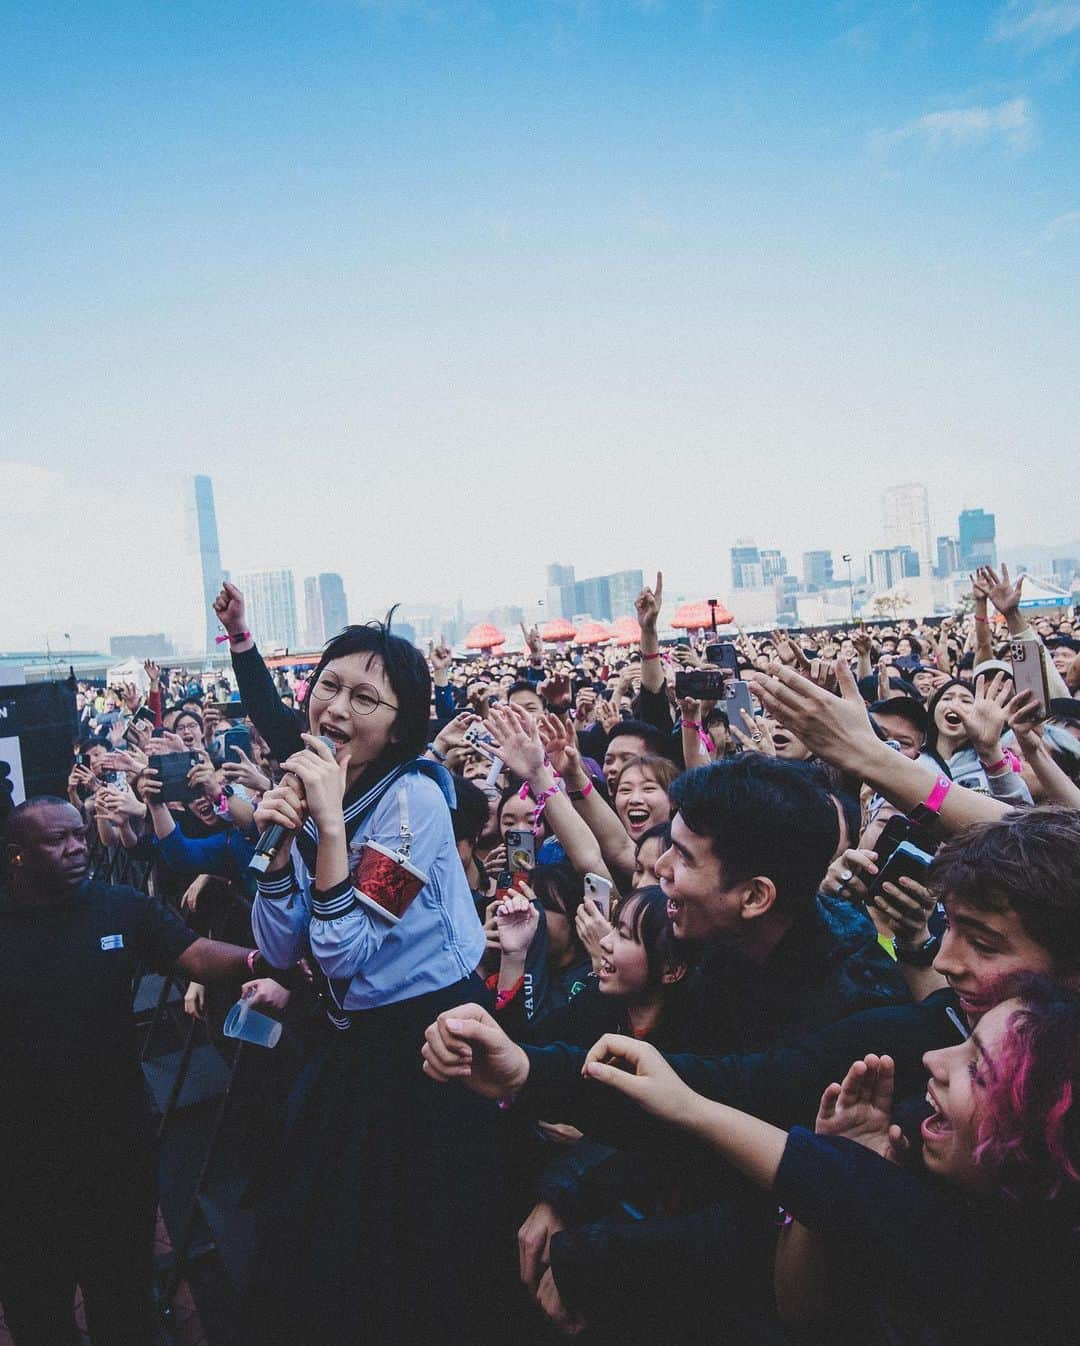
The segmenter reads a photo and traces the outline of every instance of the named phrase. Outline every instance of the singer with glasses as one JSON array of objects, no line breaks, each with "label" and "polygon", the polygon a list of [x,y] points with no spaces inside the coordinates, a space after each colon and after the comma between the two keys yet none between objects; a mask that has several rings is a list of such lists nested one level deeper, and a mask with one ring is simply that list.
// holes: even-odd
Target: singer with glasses
[{"label": "singer with glasses", "polygon": [[484,938],[452,834],[453,779],[440,765],[425,758],[431,691],[429,668],[419,651],[380,622],[348,628],[328,643],[310,682],[302,719],[283,704],[247,629],[242,594],[227,582],[213,605],[228,637],[240,695],[286,774],[263,798],[257,813],[261,872],[252,915],[258,948],[271,965],[286,970],[305,954],[320,968],[326,1015],[317,1046],[290,1099],[284,1137],[260,1199],[251,1338],[267,1344],[315,1340],[327,1346],[351,1346],[358,1342],[460,1342],[493,1312],[492,1296],[474,1272],[481,1242],[496,1235],[495,1114],[466,1091],[439,1090],[416,1065],[425,1028],[440,1011],[476,997]]}]

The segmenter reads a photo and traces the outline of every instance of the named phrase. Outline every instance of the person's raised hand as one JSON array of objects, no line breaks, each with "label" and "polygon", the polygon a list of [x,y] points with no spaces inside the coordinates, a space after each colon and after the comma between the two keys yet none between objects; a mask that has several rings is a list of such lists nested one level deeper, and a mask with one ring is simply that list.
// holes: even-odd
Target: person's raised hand
[{"label": "person's raised hand", "polygon": [[424,1073],[441,1083],[458,1079],[478,1095],[491,1099],[500,1099],[512,1096],[522,1088],[529,1075],[529,1060],[523,1049],[516,1045],[486,1010],[475,1004],[466,1004],[443,1012],[425,1032],[425,1041],[421,1052]]},{"label": "person's raised hand", "polygon": [[1019,607],[1025,574],[1021,573],[1015,582],[1011,582],[1007,565],[1002,564],[1000,578],[991,566],[980,568],[979,574],[987,588],[988,595],[991,603],[1003,616],[1007,616]]},{"label": "person's raised hand", "polygon": [[956,704],[955,709],[963,724],[969,740],[981,760],[989,756],[993,762],[1001,758],[1001,737],[1007,726],[1008,714],[1006,707],[1011,698],[1013,685],[1010,679],[1007,683],[1003,672],[997,671],[991,680],[981,679],[976,689],[974,702],[967,704]]},{"label": "person's raised hand", "polygon": [[[992,582],[986,572],[985,568],[980,568],[974,573],[969,573],[969,579],[971,583],[971,591],[974,602],[977,606],[985,606],[989,599]],[[946,630],[944,620],[941,625],[942,630]]]},{"label": "person's raised hand", "polygon": [[605,955],[600,946],[602,941],[612,930],[611,922],[605,917],[591,897],[586,896],[575,912],[575,927],[579,939],[592,961],[595,970]]},{"label": "person's raised hand", "polygon": [[752,670],[747,673],[747,680],[769,714],[793,733],[819,758],[857,772],[864,754],[877,751],[879,744],[851,670],[845,661],[837,659],[834,668],[841,696],[830,694],[806,678],[777,664],[772,665],[768,673]]},{"label": "person's raised hand", "polygon": [[243,595],[236,585],[226,579],[213,604],[213,609],[219,621],[229,635],[237,635],[246,630],[245,604]]},{"label": "person's raised hand", "polygon": [[621,718],[618,708],[613,701],[601,699],[596,703],[595,714],[595,719],[605,733],[609,733],[619,722]]},{"label": "person's raised hand", "polygon": [[1012,696],[1005,704],[1004,708],[1008,724],[1012,730],[1021,751],[1026,757],[1040,747],[1042,739],[1042,727],[1044,718],[1038,701],[1033,691],[1026,688]]},{"label": "person's raised hand", "polygon": [[832,861],[819,890],[827,896],[838,897],[857,903],[866,902],[871,879],[878,874],[877,852],[866,848],[849,848],[837,859]]},{"label": "person's raised hand", "polygon": [[121,692],[121,698],[123,703],[132,714],[139,709],[142,703],[142,696],[136,684],[126,682],[122,685]]},{"label": "person's raised hand", "polygon": [[204,796],[213,803],[217,802],[221,792],[215,769],[209,759],[204,757],[192,767],[187,774],[187,783],[194,789],[201,791]]},{"label": "person's raised hand", "polygon": [[539,925],[539,912],[533,891],[526,884],[495,905],[495,922],[500,950],[508,958],[524,958],[530,947]]},{"label": "person's raised hand", "polygon": [[148,740],[145,747],[148,756],[163,755],[188,751],[182,739],[177,734],[164,729],[160,737]]},{"label": "person's raised hand", "polygon": [[204,739],[207,743],[215,736],[221,722],[221,715],[216,707],[208,703],[204,705],[202,713],[203,717]]},{"label": "person's raised hand", "polygon": [[133,782],[133,787],[138,796],[149,806],[160,806],[162,802],[160,798],[163,786],[159,773],[154,767],[146,767]]},{"label": "person's raised hand", "polygon": [[574,724],[568,721],[564,722],[554,715],[544,714],[538,725],[540,738],[549,760],[555,769],[567,782],[569,788],[582,788],[585,776]]},{"label": "person's raised hand", "polygon": [[635,608],[639,625],[643,628],[648,627],[655,630],[662,605],[663,591],[663,579],[662,572],[657,571],[655,588],[651,589],[647,586],[642,590],[635,601]]},{"label": "person's raised hand", "polygon": [[585,687],[578,691],[575,703],[576,723],[580,726],[584,726],[593,715],[598,700],[596,691],[591,687]]},{"label": "person's raised hand", "polygon": [[873,640],[870,632],[863,628],[858,628],[851,633],[850,638],[856,651],[859,656],[869,657],[873,647]]},{"label": "person's raised hand", "polygon": [[148,659],[144,661],[143,667],[149,681],[149,691],[156,691],[159,689],[161,680],[161,668],[155,661]]},{"label": "person's raised hand", "polygon": [[346,751],[336,758],[328,745],[317,736],[304,732],[301,736],[308,748],[293,754],[282,766],[300,781],[309,813],[321,831],[340,825],[343,820],[343,800],[347,783],[347,770],[351,754]]},{"label": "person's raised hand", "polygon": [[686,1118],[700,1099],[679,1077],[655,1047],[645,1042],[621,1035],[605,1034],[588,1052],[582,1073],[585,1078],[613,1087],[662,1121],[676,1123]]},{"label": "person's raised hand", "polygon": [[102,770],[120,770],[131,776],[135,776],[145,769],[149,759],[146,754],[136,749],[114,750],[101,758],[100,765]]},{"label": "person's raised hand", "polygon": [[497,743],[496,754],[513,773],[527,780],[532,773],[543,766],[545,754],[538,729],[526,712],[516,705],[491,707],[487,723]]},{"label": "person's raised hand", "polygon": [[771,730],[764,717],[756,717],[741,709],[742,728],[730,722],[729,728],[732,735],[744,751],[756,752],[769,757],[776,757],[777,753]]},{"label": "person's raised hand", "polygon": [[272,788],[272,780],[258,768],[252,760],[235,744],[231,750],[238,755],[239,761],[226,761],[222,768],[226,780],[231,783],[241,784],[246,788],[257,793],[262,793]]},{"label": "person's raised hand", "polygon": [[70,794],[79,789],[92,790],[97,787],[98,781],[93,771],[88,767],[76,764],[72,769],[68,779],[68,789]]},{"label": "person's raised hand", "polygon": [[543,643],[538,626],[534,624],[530,628],[526,628],[525,623],[519,623],[523,640],[532,659],[543,659]]},{"label": "person's raised hand", "polygon": [[816,1134],[840,1136],[853,1141],[896,1163],[905,1146],[899,1128],[891,1125],[895,1069],[892,1057],[871,1054],[852,1063],[841,1083],[830,1084],[823,1093],[815,1125]]},{"label": "person's raised hand", "polygon": [[476,681],[467,690],[467,701],[475,715],[482,719],[487,719],[490,707],[490,699],[492,692],[490,685],[484,682]]},{"label": "person's raised hand", "polygon": [[429,653],[429,661],[433,675],[442,673],[449,669],[452,661],[452,652],[445,642],[444,637],[440,635],[438,643],[431,647]]},{"label": "person's raised hand", "polygon": [[541,1278],[550,1265],[550,1240],[553,1234],[560,1232],[566,1227],[555,1208],[543,1200],[533,1208],[518,1231],[519,1268],[520,1278],[532,1297],[536,1296]]}]

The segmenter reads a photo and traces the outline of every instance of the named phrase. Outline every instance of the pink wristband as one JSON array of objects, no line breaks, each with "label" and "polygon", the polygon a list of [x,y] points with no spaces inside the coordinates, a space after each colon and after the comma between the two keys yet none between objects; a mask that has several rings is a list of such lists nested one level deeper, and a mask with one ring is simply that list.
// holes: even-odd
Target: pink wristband
[{"label": "pink wristband", "polygon": [[219,645],[226,642],[238,642],[251,639],[251,631],[244,631],[235,634],[223,633],[215,638],[215,643]]},{"label": "pink wristband", "polygon": [[946,797],[951,789],[953,784],[952,780],[943,775],[938,777],[933,788],[920,807],[928,813],[938,814]]},{"label": "pink wristband", "polygon": [[661,652],[659,651],[652,653],[642,653],[641,657],[642,661],[646,661],[658,659],[662,658]]},{"label": "pink wristband", "polygon": [[249,951],[246,960],[249,971],[254,975],[255,971],[255,963],[259,956],[259,950],[256,948]]}]

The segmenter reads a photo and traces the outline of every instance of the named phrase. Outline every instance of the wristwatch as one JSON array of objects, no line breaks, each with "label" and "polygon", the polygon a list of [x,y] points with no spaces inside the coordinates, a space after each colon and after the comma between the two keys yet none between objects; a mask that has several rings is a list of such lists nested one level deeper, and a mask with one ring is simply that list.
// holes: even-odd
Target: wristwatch
[{"label": "wristwatch", "polygon": [[902,945],[898,941],[894,941],[894,949],[898,963],[916,967],[927,967],[931,966],[940,948],[941,940],[939,935],[931,934],[923,944],[911,947]]}]

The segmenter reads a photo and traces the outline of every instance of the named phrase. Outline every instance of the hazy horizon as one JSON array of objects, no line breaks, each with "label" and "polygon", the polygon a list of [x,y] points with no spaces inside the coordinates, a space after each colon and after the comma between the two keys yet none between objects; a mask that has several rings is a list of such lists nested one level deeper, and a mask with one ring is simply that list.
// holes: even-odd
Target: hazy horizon
[{"label": "hazy horizon", "polygon": [[103,644],[108,635],[169,630],[198,577],[184,574],[182,477],[206,472],[214,481],[223,565],[233,572],[277,566],[342,573],[354,617],[394,603],[534,604],[549,561],[573,562],[580,575],[662,567],[672,593],[729,595],[728,551],[738,536],[783,549],[793,569],[817,546],[860,556],[883,541],[881,491],[903,481],[926,483],[935,537],[967,506],[996,513],[999,546],[1068,544],[1078,529],[1080,369],[1080,3],[755,5],[706,0],[318,0],[264,4],[10,6],[3,55],[5,269],[0,484],[4,506],[0,649]]}]

